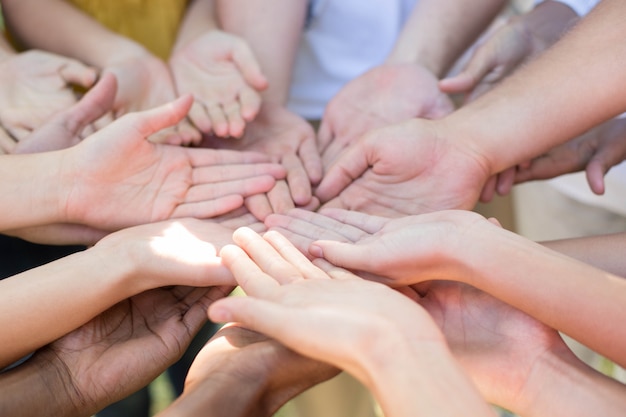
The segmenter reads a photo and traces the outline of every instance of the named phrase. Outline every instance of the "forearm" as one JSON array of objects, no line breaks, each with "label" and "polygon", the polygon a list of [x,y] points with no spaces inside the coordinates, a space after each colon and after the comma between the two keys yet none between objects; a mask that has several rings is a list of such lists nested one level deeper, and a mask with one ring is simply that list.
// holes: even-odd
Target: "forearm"
[{"label": "forearm", "polygon": [[[361,381],[371,390],[387,417],[412,416],[456,416],[461,415],[484,416],[494,416],[493,411],[457,364],[451,353],[438,344],[421,342],[410,346],[394,345],[392,356],[386,351],[380,355],[374,353],[368,356],[365,362],[368,378]],[[456,400],[450,401],[449,396],[452,391]]]},{"label": "forearm", "polygon": [[565,415],[573,417],[583,417],[593,415],[600,415],[610,417],[622,416],[626,407],[626,387],[617,381],[599,373],[579,360],[569,351],[567,354],[561,355],[550,353],[541,358],[533,369],[523,391],[517,398],[517,403],[508,409],[514,412],[527,417],[541,417],[551,415]]},{"label": "forearm", "polygon": [[559,240],[542,242],[543,245],[551,249],[611,273],[622,277],[626,277],[626,259],[621,255],[626,249],[626,233],[618,233],[616,234]]},{"label": "forearm", "polygon": [[215,13],[215,7],[214,0],[193,0],[187,8],[184,19],[179,30],[174,50],[177,50],[204,33],[208,31],[218,29]]},{"label": "forearm", "polygon": [[134,271],[125,254],[95,247],[86,251],[73,254],[64,258],[0,281],[0,317],[4,318],[0,327],[0,339],[4,340],[0,353],[0,367],[5,366],[73,330],[116,303],[141,291],[141,280],[132,279]]},{"label": "forearm", "polygon": [[218,0],[217,5],[218,18],[224,30],[238,35],[246,40],[255,54],[260,66],[268,81],[269,87],[261,93],[263,101],[284,105],[287,101],[292,75],[292,70],[304,23],[307,1],[299,0],[284,0],[268,2],[261,0]]},{"label": "forearm", "polygon": [[77,59],[87,64],[100,68],[105,67],[110,60],[122,55],[142,53],[146,53],[144,48],[138,44],[109,30],[87,15],[64,0],[3,0],[2,4],[4,17],[8,28],[17,41],[27,47],[41,49]]},{"label": "forearm", "polygon": [[61,369],[56,368],[51,362],[36,355],[25,363],[7,372],[0,374],[0,391],[2,395],[0,402],[0,415],[7,416],[15,416],[22,415],[46,417],[76,417],[89,415],[88,411],[81,412],[75,408],[74,404],[68,394],[69,380]]},{"label": "forearm", "polygon": [[0,204],[0,211],[5,215],[0,217],[0,231],[61,222],[65,221],[62,212],[62,208],[67,184],[63,182],[65,178],[61,178],[60,169],[63,159],[60,151],[28,155],[0,155],[0,193],[3,197]]},{"label": "forearm", "polygon": [[622,41],[626,33],[626,27],[622,24],[621,17],[626,11],[626,3],[613,0],[606,0],[569,32],[552,48],[505,80],[495,88],[475,101],[453,113],[441,123],[443,135],[460,141],[484,158],[484,163],[493,174],[543,153],[554,146],[579,135],[591,127],[611,118],[626,109],[626,82],[623,71],[623,62],[626,58],[626,45]]},{"label": "forearm", "polygon": [[472,285],[521,310],[552,327],[565,333],[596,351],[621,364],[626,364],[626,336],[617,330],[614,323],[623,321],[626,302],[626,280],[556,252],[502,229],[497,229],[497,233],[484,233],[477,237],[464,255],[467,273],[459,275],[460,280]]},{"label": "forearm", "polygon": [[423,65],[440,78],[444,76],[455,61],[487,27],[506,3],[502,0],[484,0],[479,3],[454,0],[422,0],[417,3],[388,59],[390,63],[414,62]]}]

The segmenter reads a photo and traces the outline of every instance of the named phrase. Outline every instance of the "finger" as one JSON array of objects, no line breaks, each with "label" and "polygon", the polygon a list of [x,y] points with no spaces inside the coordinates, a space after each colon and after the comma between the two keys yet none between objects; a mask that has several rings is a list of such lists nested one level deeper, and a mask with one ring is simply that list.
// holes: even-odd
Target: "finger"
[{"label": "finger", "polygon": [[[295,155],[287,155],[283,157],[282,162],[287,171],[287,183],[289,187],[290,199],[297,205],[305,205],[311,200],[312,194],[311,183],[300,159]],[[284,212],[284,206],[281,211],[275,211],[278,212]]]},{"label": "finger", "polygon": [[211,120],[204,105],[197,100],[195,100],[189,112],[188,116],[191,121],[201,132],[206,133],[210,133],[212,128]]},{"label": "finger", "polygon": [[95,68],[87,66],[80,62],[72,59],[64,58],[66,62],[59,70],[59,74],[67,84],[74,84],[85,88],[89,88],[98,80],[98,72]]},{"label": "finger", "polygon": [[[284,238],[280,239],[280,235],[276,236],[278,233],[270,233],[269,240],[252,231],[251,229],[245,227],[236,230],[233,234],[233,239],[237,245],[241,247],[263,272],[274,278],[278,283],[285,284],[304,279],[306,277],[299,267],[306,268],[302,263],[310,263],[299,251]],[[277,247],[272,244],[271,239]]]},{"label": "finger", "polygon": [[185,95],[169,103],[145,111],[127,114],[119,118],[129,124],[134,125],[135,129],[144,137],[148,137],[167,128],[172,128],[182,121],[186,116],[193,102],[193,97],[190,95]]},{"label": "finger", "polygon": [[443,92],[452,94],[457,93],[468,92],[475,88],[478,84],[493,67],[491,60],[487,58],[487,54],[483,48],[479,47],[470,59],[463,70],[456,76],[444,79],[439,82],[439,87]]},{"label": "finger", "polygon": [[[184,149],[190,159],[193,167],[198,167],[220,165],[243,164],[253,164],[257,163],[270,162],[271,157],[259,152],[245,152],[219,149],[198,148],[200,149],[193,148],[191,149]],[[286,172],[283,167],[283,176],[286,176]]]},{"label": "finger", "polygon": [[219,137],[227,137],[229,132],[227,120],[223,110],[221,106],[217,103],[206,103],[207,112],[210,119],[214,134]]},{"label": "finger", "polygon": [[100,118],[93,122],[93,126],[96,132],[97,131],[98,131],[112,123],[115,120],[114,115],[112,111],[108,111],[110,112],[107,112],[102,116]]},{"label": "finger", "polygon": [[252,50],[246,42],[241,42],[235,49],[233,55],[233,61],[241,73],[245,81],[254,88],[259,91],[266,89],[268,85],[267,79],[262,72],[259,64]]},{"label": "finger", "polygon": [[268,175],[254,177],[210,184],[200,184],[192,186],[188,191],[184,201],[186,203],[196,203],[213,200],[232,195],[236,195],[241,197],[241,202],[239,205],[243,204],[243,198],[249,196],[268,192],[274,187],[276,180],[272,177]]},{"label": "finger", "polygon": [[587,166],[585,172],[586,178],[592,192],[598,195],[603,195],[605,192],[605,186],[604,177],[606,172],[605,168],[601,162],[597,160],[591,160]]},{"label": "finger", "polygon": [[265,218],[273,212],[272,209],[271,204],[266,194],[258,194],[245,198],[244,202],[245,206],[255,217],[261,221],[264,221]]},{"label": "finger", "polygon": [[[239,285],[247,295],[259,297],[260,296],[272,294],[272,289],[279,286],[278,281],[271,276],[262,271],[261,267],[254,262],[244,249],[235,245],[225,245],[220,252],[220,256],[224,264],[231,272]],[[238,230],[246,229],[244,228]]]},{"label": "finger", "polygon": [[331,124],[326,117],[324,117],[319,127],[317,136],[318,140],[318,147],[321,154],[325,153],[326,149],[333,139],[333,133],[332,129]]},{"label": "finger", "polygon": [[239,100],[241,108],[241,115],[244,119],[244,120],[249,122],[253,120],[257,115],[259,113],[262,101],[261,100],[261,96],[255,91],[249,88],[245,88],[240,91]]},{"label": "finger", "polygon": [[0,127],[0,148],[4,154],[9,154],[13,153],[14,149],[16,148],[17,144],[16,140],[13,139],[3,127]]},{"label": "finger", "polygon": [[328,275],[324,273],[310,262],[308,258],[300,251],[285,237],[276,231],[269,231],[262,236],[282,257],[282,258],[301,272],[303,278],[308,279],[329,279]]},{"label": "finger", "polygon": [[323,169],[320,154],[317,147],[313,131],[311,129],[311,135],[303,140],[298,150],[298,155],[306,172],[310,184],[317,184],[321,181],[323,173]]},{"label": "finger", "polygon": [[103,123],[107,120],[99,120],[107,117],[111,118],[111,113],[117,91],[117,79],[113,74],[109,73],[103,75],[93,88],[90,89],[80,100],[64,113],[65,119],[62,119],[67,127],[68,131],[77,133],[83,131],[86,126],[98,122]]},{"label": "finger", "polygon": [[368,161],[367,145],[361,141],[354,146],[347,148],[328,170],[316,190],[315,195],[324,203],[335,197],[356,179],[360,177],[370,166],[370,161]]},{"label": "finger", "polygon": [[181,137],[183,145],[199,145],[202,139],[202,136],[199,130],[194,127],[188,118],[183,118],[176,127],[176,133]]},{"label": "finger", "polygon": [[284,168],[278,164],[266,163],[256,163],[254,164],[231,164],[195,167],[192,172],[192,184],[218,183],[226,181],[230,181],[250,178],[267,175],[280,180],[285,174]]},{"label": "finger", "polygon": [[[191,217],[201,219],[209,219],[229,212],[242,206],[244,201],[243,197],[240,195],[227,195],[213,199],[179,204],[174,210],[170,218],[186,218]],[[155,220],[166,220],[164,219],[157,219]]]},{"label": "finger", "polygon": [[318,240],[311,244],[309,251],[311,255],[317,258],[322,258],[334,265],[351,270],[367,270],[372,259],[376,259],[375,254],[370,253],[370,245],[361,245],[350,243],[326,240]]},{"label": "finger", "polygon": [[509,168],[502,172],[496,177],[498,177],[497,181],[496,190],[499,195],[502,196],[508,195],[511,191],[515,182],[516,166]]},{"label": "finger", "polygon": [[236,138],[240,138],[243,134],[245,126],[245,122],[241,115],[241,109],[239,103],[235,101],[224,105],[223,106],[228,125],[228,136]]},{"label": "finger", "polygon": [[[342,224],[351,226],[358,230],[369,234],[373,234],[378,232],[386,225],[389,220],[389,218],[353,211],[337,208],[323,208],[319,213],[336,220]],[[346,230],[350,230],[350,233],[346,233],[345,236],[351,236],[354,232],[350,229],[344,229]]]},{"label": "finger", "polygon": [[353,242],[363,237],[366,232],[350,225],[345,224],[330,217],[307,211],[298,209],[294,209],[285,214],[272,214],[266,218],[265,223],[268,228],[282,228],[290,231],[290,232],[316,240],[320,239]]},{"label": "finger", "polygon": [[337,280],[347,280],[354,279],[359,277],[347,270],[334,265],[323,259],[318,258],[313,261],[314,265],[318,267],[325,274],[331,278]]},{"label": "finger", "polygon": [[274,186],[267,194],[268,199],[272,209],[272,213],[285,213],[295,207],[292,197],[290,193],[290,189],[286,181],[282,180],[278,180]]},{"label": "finger", "polygon": [[480,202],[485,203],[489,203],[494,198],[496,191],[497,182],[498,180],[497,175],[492,175],[487,181],[484,185],[479,198]]}]

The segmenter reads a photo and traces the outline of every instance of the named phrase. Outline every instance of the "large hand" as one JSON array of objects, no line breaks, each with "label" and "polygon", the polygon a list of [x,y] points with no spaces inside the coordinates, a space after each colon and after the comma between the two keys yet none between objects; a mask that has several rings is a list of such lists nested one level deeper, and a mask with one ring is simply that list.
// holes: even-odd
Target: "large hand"
[{"label": "large hand", "polygon": [[259,92],[267,87],[267,82],[251,50],[244,40],[233,35],[217,30],[207,32],[175,51],[170,60],[170,64],[176,88],[179,94],[193,93],[195,101],[189,113],[189,119],[203,133],[212,133],[221,137],[242,137],[246,123],[254,119],[258,112],[261,104]]},{"label": "large hand", "polygon": [[119,303],[84,325],[38,352],[33,360],[38,360],[54,367],[62,380],[65,395],[58,393],[57,397],[67,398],[73,404],[74,412],[70,415],[90,415],[146,385],[177,360],[185,351],[193,337],[206,321],[206,310],[212,302],[227,295],[229,289],[219,287],[208,289],[175,287],[168,289],[157,289],[146,292]]},{"label": "large hand", "polygon": [[276,178],[283,178],[285,173],[281,166],[264,163],[269,159],[261,154],[207,149],[194,149],[149,143],[146,138],[160,129],[177,124],[185,115],[191,104],[192,98],[187,96],[167,105],[145,112],[128,115],[69,149],[60,173],[71,185],[70,193],[59,202],[68,222],[86,224],[106,230],[114,230],[132,225],[172,218],[186,217],[207,218],[228,212],[242,205],[244,197],[270,190],[273,186]]},{"label": "large hand", "polygon": [[440,80],[439,87],[443,92],[451,94],[466,93],[465,102],[472,101],[489,90],[518,67],[522,62],[539,53],[547,46],[540,43],[529,31],[527,25],[518,19],[504,25],[477,47],[469,60],[459,74]]},{"label": "large hand", "polygon": [[272,206],[303,206],[310,203],[312,198],[311,184],[316,184],[321,178],[322,173],[321,160],[316,146],[314,130],[305,120],[281,106],[274,105],[270,103],[263,103],[256,119],[249,124],[242,139],[238,141],[211,138],[204,144],[213,148],[242,149],[256,151],[264,153],[281,161],[287,170],[287,181],[288,189],[276,196],[276,202],[272,202]]},{"label": "large hand", "polygon": [[516,309],[475,288],[462,284],[446,282],[438,282],[430,284],[424,297],[419,300],[420,304],[429,311],[444,333],[451,350],[487,400],[522,415],[532,415],[524,413],[532,404],[537,375],[541,374],[541,367],[551,367],[554,356],[563,362],[576,362],[574,355],[564,343],[557,331]]},{"label": "large hand", "polygon": [[209,412],[215,416],[241,417],[248,416],[271,416],[286,402],[307,389],[336,375],[337,369],[297,354],[279,343],[260,334],[235,325],[230,325],[222,328],[199,352],[190,368],[186,379],[184,392],[175,402],[159,415],[159,417],[186,415],[203,415]]},{"label": "large hand", "polygon": [[454,107],[449,98],[439,90],[436,77],[429,71],[420,65],[408,64],[386,64],[374,68],[347,84],[329,103],[325,111],[318,136],[320,149],[322,151],[324,166],[328,167],[338,156],[342,150],[349,146],[368,131],[404,121],[411,118],[420,117],[433,119],[442,117],[453,111]]},{"label": "large hand", "polygon": [[[103,69],[104,73],[113,73],[118,81],[118,93],[114,102],[115,117],[119,117],[127,113],[148,110],[172,101],[177,97],[173,80],[168,67],[164,62],[148,53],[140,50],[133,54],[122,55]],[[200,132],[193,127],[187,119],[180,119],[176,125],[168,127],[151,136],[150,140],[156,143],[166,143],[174,145],[198,144],[201,139]]]},{"label": "large hand", "polygon": [[386,216],[401,216],[451,208],[471,209],[477,201],[481,190],[489,177],[487,168],[472,151],[464,147],[462,141],[439,136],[430,120],[415,119],[399,124],[370,132],[343,153],[329,169],[316,191],[316,195],[329,207],[338,207]]},{"label": "large hand", "polygon": [[[97,78],[96,69],[84,65],[75,60],[40,51],[30,51],[14,55],[0,62],[0,123],[16,142],[23,139],[32,131],[43,124],[49,117],[72,106],[76,101],[76,96],[73,90],[73,86],[88,88],[94,84]],[[4,151],[11,152],[11,148]]]}]

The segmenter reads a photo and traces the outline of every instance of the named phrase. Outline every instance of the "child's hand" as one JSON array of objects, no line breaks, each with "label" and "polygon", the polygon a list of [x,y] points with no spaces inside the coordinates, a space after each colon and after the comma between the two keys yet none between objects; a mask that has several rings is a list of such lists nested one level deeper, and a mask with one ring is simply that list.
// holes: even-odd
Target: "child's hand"
[{"label": "child's hand", "polygon": [[[23,139],[53,115],[70,107],[78,100],[73,90],[73,85],[88,88],[94,84],[97,78],[96,70],[72,59],[41,51],[32,50],[27,52],[12,55],[0,62],[0,122],[5,130],[15,142]],[[11,151],[5,146],[1,147],[6,151]]]},{"label": "child's hand", "polygon": [[216,30],[207,32],[175,51],[170,61],[170,65],[176,88],[179,94],[192,93],[196,99],[189,114],[190,121],[202,132],[214,134],[221,137],[241,137],[247,122],[252,121],[259,111],[261,100],[259,92],[267,87],[267,82],[251,50],[241,38]]},{"label": "child's hand", "polygon": [[[175,99],[176,95],[172,78],[167,65],[161,60],[141,49],[137,49],[136,53],[128,53],[111,62],[103,68],[104,73],[112,73],[116,76],[118,83],[118,93],[115,100],[114,109],[116,118],[131,112],[147,110],[160,106]],[[197,144],[201,138],[200,133],[191,125],[187,119],[183,118],[178,124],[162,130],[150,137],[151,141],[155,143],[165,143],[173,145],[180,145]]]}]

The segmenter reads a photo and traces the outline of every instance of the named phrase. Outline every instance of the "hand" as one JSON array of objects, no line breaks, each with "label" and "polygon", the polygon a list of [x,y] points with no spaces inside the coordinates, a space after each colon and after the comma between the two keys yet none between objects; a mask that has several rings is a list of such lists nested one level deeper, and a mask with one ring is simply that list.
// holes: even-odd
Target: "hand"
[{"label": "hand", "polygon": [[82,140],[84,130],[111,110],[117,89],[117,83],[115,77],[110,74],[105,74],[92,89],[87,92],[82,99],[68,108],[55,115],[19,142],[12,153],[32,153],[43,152],[67,148],[76,144]]},{"label": "hand", "polygon": [[254,416],[272,416],[286,402],[307,389],[336,375],[339,370],[297,354],[279,343],[260,334],[235,325],[228,325],[219,330],[197,355],[189,370],[186,380],[183,394],[158,417],[165,417],[171,415],[204,415],[210,410],[212,415],[233,417]]},{"label": "hand", "polygon": [[302,252],[311,257],[323,258],[334,265],[348,269],[367,279],[379,281],[394,287],[403,286],[436,279],[457,278],[467,272],[459,259],[478,232],[483,236],[500,231],[500,227],[476,213],[469,211],[441,211],[420,215],[392,218],[379,217],[353,211],[334,209],[325,209],[318,213],[292,209],[287,215],[271,215],[266,220],[267,227],[284,235]]},{"label": "hand", "polygon": [[175,220],[141,225],[120,230],[105,237],[96,244],[94,250],[104,251],[105,257],[107,252],[128,254],[133,263],[134,287],[143,290],[171,285],[183,285],[195,287],[203,287],[219,285],[235,285],[232,276],[228,270],[223,267],[221,260],[217,255],[222,247],[232,243],[233,229],[211,221],[192,219]]},{"label": "hand", "polygon": [[[127,53],[118,57],[103,69],[103,73],[111,73],[115,75],[118,81],[118,93],[115,100],[114,107],[116,118],[128,113],[152,109],[170,102],[176,98],[176,94],[172,77],[167,65],[159,59],[145,51],[141,49],[132,53]],[[176,125],[167,127],[152,135],[150,140],[155,143],[165,143],[173,145],[183,145],[198,144],[202,138],[200,134],[186,119],[181,118]]]},{"label": "hand", "polygon": [[203,133],[212,133],[220,137],[242,137],[246,123],[254,119],[258,112],[261,104],[259,92],[267,88],[267,81],[261,71],[252,51],[244,40],[223,31],[216,30],[207,32],[174,52],[170,60],[170,66],[178,94],[194,94],[195,101],[189,113],[189,119]]},{"label": "hand", "polygon": [[350,82],[331,100],[326,108],[319,131],[319,145],[323,158],[324,166],[328,167],[338,156],[342,150],[349,146],[368,131],[402,122],[414,117],[431,118],[440,118],[453,111],[454,107],[449,98],[438,89],[436,76],[422,66],[411,64],[402,64],[398,65],[386,64],[374,68]]},{"label": "hand", "polygon": [[[209,313],[211,320],[221,322],[236,321],[244,326],[273,338],[300,353],[346,370],[362,381],[366,377],[358,361],[362,357],[354,352],[355,347],[363,347],[362,342],[379,338],[378,332],[393,322],[396,335],[405,338],[399,328],[415,329],[419,317],[425,318],[425,324],[418,333],[420,340],[443,343],[442,336],[424,311],[404,296],[380,284],[365,281],[342,269],[333,267],[326,263],[320,264],[321,269],[312,264],[281,235],[275,232],[268,232],[262,238],[251,230],[244,228],[236,231],[232,237],[239,246],[226,246],[221,252],[223,262],[230,268],[238,283],[249,297],[239,297],[223,300],[210,308]],[[290,320],[279,319],[288,316]]]},{"label": "hand", "polygon": [[371,131],[343,153],[328,170],[316,191],[317,197],[328,207],[336,207],[365,212],[371,214],[396,217],[445,209],[471,209],[477,201],[481,190],[489,177],[489,169],[475,152],[465,147],[463,141],[440,136],[432,121],[416,119],[396,125]]},{"label": "hand", "polygon": [[[350,373],[372,390],[387,416],[415,415],[419,409],[425,416],[440,413],[452,415],[460,414],[462,408],[474,415],[490,415],[491,410],[466,379],[450,355],[442,334],[425,310],[401,294],[383,285],[363,280],[346,271],[323,262],[318,263],[319,268],[312,264],[278,233],[268,231],[263,238],[246,228],[235,231],[234,240],[242,247],[226,246],[221,253],[224,261],[231,269],[239,284],[249,296],[232,298],[218,301],[208,310],[213,321],[235,321],[271,337],[300,353],[329,363]],[[456,402],[452,404],[445,401],[450,385],[455,387]]]},{"label": "hand", "polygon": [[206,310],[212,302],[227,295],[230,288],[214,288],[208,289],[175,287],[167,289],[156,289],[143,293],[121,302],[79,328],[39,351],[33,359],[42,362],[53,370],[54,376],[62,380],[61,391],[56,394],[57,400],[61,396],[73,411],[67,415],[91,415],[108,405],[127,396],[150,382],[171,365],[183,354],[194,336],[206,321]]},{"label": "hand", "polygon": [[544,372],[541,368],[552,367],[551,361],[557,358],[559,362],[578,362],[557,332],[537,320],[481,291],[466,285],[448,282],[437,282],[429,285],[425,295],[418,298],[418,302],[430,313],[443,332],[454,355],[474,382],[488,402],[495,404],[522,415],[534,415],[527,412],[533,404],[533,389],[537,389],[537,376]]},{"label": "hand", "polygon": [[[18,142],[26,137],[53,115],[70,107],[77,101],[76,96],[73,90],[73,86],[89,88],[94,84],[97,78],[96,70],[72,59],[41,51],[33,50],[11,56],[0,63],[0,124],[13,139]],[[4,148],[8,153],[12,150]]]},{"label": "hand", "polygon": [[287,170],[287,182],[288,188],[284,187],[269,204],[274,207],[305,206],[311,202],[312,197],[311,184],[316,184],[321,179],[322,171],[321,162],[315,141],[315,135],[311,126],[305,120],[281,106],[274,105],[270,103],[263,103],[259,114],[256,119],[249,124],[242,139],[238,141],[226,140],[220,140],[216,138],[209,139],[204,145],[213,148],[221,148],[247,150],[261,152],[281,161]]},{"label": "hand", "polygon": [[626,157],[626,143],[623,139],[626,134],[626,119],[616,118],[605,123],[557,147],[525,164],[521,164],[498,175],[494,185],[495,189],[483,199],[487,202],[496,190],[499,195],[507,195],[511,190],[513,185],[528,181],[553,178],[565,174],[585,170],[588,183],[591,189],[595,194],[602,195],[605,190],[604,177],[610,168],[622,162]]},{"label": "hand", "polygon": [[522,19],[513,19],[511,23],[505,24],[476,48],[471,57],[459,74],[443,79],[439,83],[439,87],[444,93],[453,94],[465,93],[465,102],[471,102],[489,90],[516,69],[520,64],[543,51],[548,45],[542,44],[532,33],[524,23]]},{"label": "hand", "polygon": [[268,158],[260,154],[219,150],[193,149],[151,143],[145,139],[160,129],[177,124],[186,114],[191,104],[191,96],[186,96],[168,105],[144,112],[127,115],[113,124],[86,139],[74,147],[67,149],[59,178],[71,186],[69,193],[59,201],[65,222],[85,224],[105,230],[114,230],[138,224],[182,217],[208,218],[228,212],[241,206],[245,197],[270,190],[277,179],[284,177],[285,173],[282,167],[272,164],[267,164]]}]

